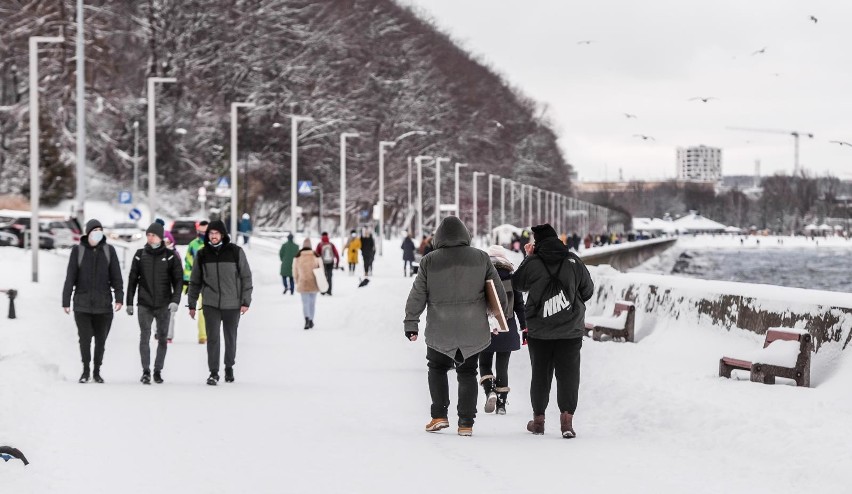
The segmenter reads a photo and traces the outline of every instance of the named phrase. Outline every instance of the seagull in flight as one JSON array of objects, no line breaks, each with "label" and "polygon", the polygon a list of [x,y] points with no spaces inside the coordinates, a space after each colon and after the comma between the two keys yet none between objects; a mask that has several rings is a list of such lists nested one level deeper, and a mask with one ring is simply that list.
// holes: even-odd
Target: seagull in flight
[{"label": "seagull in flight", "polygon": [[633,137],[638,137],[645,141],[652,140],[650,141],[655,141],[655,139],[654,137],[642,134],[634,134]]},{"label": "seagull in flight", "polygon": [[756,55],[760,55],[765,54],[767,47],[764,47],[759,50],[754,51],[751,55],[753,56]]},{"label": "seagull in flight", "polygon": [[817,24],[818,22],[818,18],[813,15],[812,14],[809,18],[810,21],[814,22],[814,24]]},{"label": "seagull in flight", "polygon": [[847,146],[852,147],[852,143],[851,143],[844,141],[833,140],[828,142],[833,143],[835,143],[841,146]]},{"label": "seagull in flight", "polygon": [[634,114],[626,113],[624,113],[624,116],[628,119],[635,119],[638,117]]},{"label": "seagull in flight", "polygon": [[593,43],[595,41],[593,40],[582,40],[577,42],[578,45],[589,45]]},{"label": "seagull in flight", "polygon": [[689,99],[689,101],[694,101],[699,100],[703,102],[704,103],[706,103],[711,100],[715,100],[719,98],[714,97],[710,96],[712,97],[694,97]]}]

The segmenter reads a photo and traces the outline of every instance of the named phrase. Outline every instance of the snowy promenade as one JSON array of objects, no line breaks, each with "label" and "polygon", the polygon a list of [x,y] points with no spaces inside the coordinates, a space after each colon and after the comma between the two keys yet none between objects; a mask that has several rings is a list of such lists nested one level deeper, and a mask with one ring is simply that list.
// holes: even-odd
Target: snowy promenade
[{"label": "snowy promenade", "polygon": [[357,289],[358,279],[337,271],[334,280],[334,297],[318,297],[316,329],[304,331],[299,296],[282,295],[276,244],[259,242],[248,253],[256,284],[252,308],[241,321],[235,383],[206,386],[206,349],[195,341],[195,324],[182,309],[178,316],[175,341],[169,348],[162,385],[141,386],[137,318],[117,313],[107,345],[102,384],[77,384],[80,367],[75,325],[60,309],[60,292],[68,255],[42,254],[42,284],[29,284],[29,255],[19,249],[0,248],[1,287],[18,288],[18,320],[0,319],[0,443],[21,447],[32,463],[28,468],[16,461],[0,464],[0,492],[19,493],[373,493],[498,492],[703,493],[736,492],[763,493],[848,492],[851,488],[845,474],[852,457],[852,364],[839,358],[830,374],[814,375],[814,389],[759,385],[716,377],[719,356],[758,348],[763,337],[741,331],[660,324],[637,344],[584,342],[580,402],[574,423],[579,437],[568,442],[559,436],[555,396],[548,411],[546,435],[534,437],[524,430],[531,413],[528,396],[529,362],[525,347],[513,355],[510,367],[510,392],[507,416],[478,415],[472,439],[455,436],[455,398],[451,406],[451,429],[434,435],[422,431],[430,416],[424,344],[407,342],[402,335],[403,306],[412,279],[403,278],[397,241],[387,243],[369,287]]}]

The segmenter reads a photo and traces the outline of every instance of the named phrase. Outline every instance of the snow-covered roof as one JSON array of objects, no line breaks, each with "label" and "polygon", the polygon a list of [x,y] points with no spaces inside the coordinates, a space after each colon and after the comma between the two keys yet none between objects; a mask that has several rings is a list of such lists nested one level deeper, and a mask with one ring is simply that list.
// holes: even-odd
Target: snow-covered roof
[{"label": "snow-covered roof", "polygon": [[680,231],[689,232],[711,232],[716,231],[721,232],[725,231],[726,227],[725,225],[702,216],[696,212],[693,211],[688,215],[678,219],[673,222],[674,226]]},{"label": "snow-covered roof", "polygon": [[654,231],[671,233],[677,230],[671,221],[667,221],[659,218],[655,218],[633,217],[633,229],[639,231]]},{"label": "snow-covered roof", "polygon": [[829,225],[825,223],[823,223],[817,228],[822,231],[829,231],[834,229]]},{"label": "snow-covered roof", "polygon": [[744,231],[740,228],[732,226],[729,226],[725,228],[725,232],[730,233],[740,233]]},{"label": "snow-covered roof", "polygon": [[809,231],[817,230],[820,228],[815,224],[811,223],[804,227],[804,230]]}]

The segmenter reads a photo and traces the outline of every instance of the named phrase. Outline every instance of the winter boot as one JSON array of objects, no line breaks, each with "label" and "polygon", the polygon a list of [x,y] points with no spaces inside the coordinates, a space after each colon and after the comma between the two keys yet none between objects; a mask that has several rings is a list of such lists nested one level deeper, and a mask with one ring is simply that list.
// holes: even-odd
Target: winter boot
[{"label": "winter boot", "polygon": [[563,438],[568,438],[568,439],[576,437],[576,433],[573,428],[573,414],[566,412],[562,412],[560,415],[560,423],[562,435]]},{"label": "winter boot", "polygon": [[507,396],[510,389],[509,387],[499,387],[495,389],[497,393],[496,412],[499,415],[506,415],[506,410]]},{"label": "winter boot", "polygon": [[104,383],[104,381],[101,376],[100,373],[100,369],[97,365],[94,369],[93,376],[93,380],[97,383]]},{"label": "winter boot", "polygon": [[206,382],[207,385],[216,386],[219,380],[219,376],[217,372],[211,372],[211,373]]},{"label": "winter boot", "polygon": [[305,330],[310,329],[310,319],[307,317],[305,317],[305,324],[304,328]]},{"label": "winter boot", "polygon": [[154,382],[158,384],[162,384],[163,380],[161,375],[161,371],[157,370],[155,370],[153,374],[153,378]]},{"label": "winter boot", "polygon": [[231,367],[226,367],[225,370],[225,382],[229,383],[233,383],[234,381],[234,375],[233,368]]},{"label": "winter boot", "polygon": [[436,432],[449,427],[449,423],[447,418],[433,418],[425,427],[426,432]]},{"label": "winter boot", "polygon": [[473,419],[459,419],[458,424],[458,436],[472,436],[473,425],[474,423]]},{"label": "winter boot", "polygon": [[86,383],[89,381],[90,377],[90,370],[88,366],[89,365],[85,366],[84,367],[83,371],[78,381],[80,383]]},{"label": "winter boot", "polygon": [[497,402],[497,395],[495,391],[494,375],[485,375],[480,379],[480,383],[484,391],[486,397],[486,401],[484,409],[484,413],[493,413],[495,410],[495,406]]},{"label": "winter boot", "polygon": [[150,370],[144,370],[143,373],[142,378],[141,376],[140,381],[142,384],[149,385],[151,384],[151,377]]},{"label": "winter boot", "polygon": [[536,435],[540,435],[544,434],[544,429],[545,415],[535,415],[533,420],[529,421],[527,425],[527,430],[532,433]]}]

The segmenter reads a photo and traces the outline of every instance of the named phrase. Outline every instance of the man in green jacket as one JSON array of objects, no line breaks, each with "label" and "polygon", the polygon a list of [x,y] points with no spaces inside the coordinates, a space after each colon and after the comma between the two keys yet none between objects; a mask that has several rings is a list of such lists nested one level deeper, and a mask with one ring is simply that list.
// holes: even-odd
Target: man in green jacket
[{"label": "man in green jacket", "polygon": [[292,233],[287,235],[287,241],[281,247],[279,253],[279,257],[281,261],[281,265],[280,272],[284,286],[284,290],[283,293],[286,294],[289,290],[292,296],[294,293],[294,287],[295,287],[292,267],[295,256],[299,251],[299,247],[293,241],[294,237]]},{"label": "man in green jacket", "polygon": [[[209,222],[203,219],[196,227],[197,237],[190,242],[187,248],[184,264],[183,278],[184,290],[186,294],[189,283],[191,274],[195,260],[199,252],[205,246],[205,237]],[[204,315],[201,309],[198,314],[198,344],[206,344],[207,338]],[[200,296],[199,297],[199,307],[202,307]]]}]

